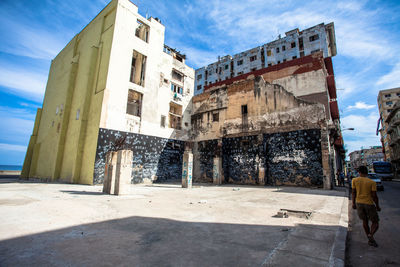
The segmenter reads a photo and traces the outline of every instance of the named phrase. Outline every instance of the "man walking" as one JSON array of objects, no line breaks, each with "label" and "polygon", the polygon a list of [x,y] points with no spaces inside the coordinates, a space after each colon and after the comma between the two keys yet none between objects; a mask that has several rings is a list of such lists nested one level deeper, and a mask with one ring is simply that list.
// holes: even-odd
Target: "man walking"
[{"label": "man walking", "polygon": [[[371,246],[377,247],[378,245],[374,238],[374,234],[375,234],[379,227],[379,217],[377,211],[380,211],[379,201],[376,192],[376,183],[372,180],[368,178],[368,170],[366,166],[360,166],[358,169],[360,176],[352,180],[352,203],[353,209],[357,209],[358,216],[363,222],[363,227],[368,238],[368,244]],[[369,219],[372,223],[370,229],[369,225]]]}]

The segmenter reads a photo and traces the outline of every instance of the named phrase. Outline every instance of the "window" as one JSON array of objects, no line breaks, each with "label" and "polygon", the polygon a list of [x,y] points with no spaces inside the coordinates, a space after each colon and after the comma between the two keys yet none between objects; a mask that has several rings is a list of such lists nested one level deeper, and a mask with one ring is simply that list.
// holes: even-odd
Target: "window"
[{"label": "window", "polygon": [[197,90],[201,90],[202,89],[202,85],[198,85],[197,88]]},{"label": "window", "polygon": [[272,63],[268,63],[268,67],[272,66]]},{"label": "window", "polygon": [[284,46],[282,46],[282,51],[285,51],[286,49],[286,47]]},{"label": "window", "polygon": [[297,57],[298,56],[293,56],[292,59],[296,59]]},{"label": "window", "polygon": [[197,75],[197,80],[203,79],[202,78],[202,74],[198,74],[200,75]]},{"label": "window", "polygon": [[183,88],[175,84],[171,83],[171,91],[175,93],[180,94],[182,95],[183,93]]},{"label": "window", "polygon": [[267,50],[267,56],[271,56],[271,50]]},{"label": "window", "polygon": [[243,60],[238,60],[237,63],[238,66],[243,64]]},{"label": "window", "polygon": [[217,122],[218,120],[219,122],[219,114],[220,113],[217,112],[213,113],[213,121]]},{"label": "window", "polygon": [[142,98],[142,94],[140,93],[130,89],[128,92],[127,106],[126,113],[132,115],[136,116],[141,117],[141,112]]},{"label": "window", "polygon": [[257,70],[256,66],[255,68],[252,68],[251,71],[256,71]]},{"label": "window", "polygon": [[165,128],[166,116],[162,115],[161,114],[161,119],[160,126],[163,128]]},{"label": "window", "polygon": [[278,61],[276,62],[279,64],[282,62]]},{"label": "window", "polygon": [[286,62],[286,59],[283,59],[283,62]]},{"label": "window", "polygon": [[229,66],[227,63],[224,67],[226,71],[229,67]]},{"label": "window", "polygon": [[248,113],[247,106],[248,105],[242,105],[241,108],[242,115],[247,114]]},{"label": "window", "polygon": [[385,94],[386,99],[387,98],[390,98],[391,96],[391,94]]},{"label": "window", "polygon": [[281,52],[279,51],[279,47],[276,48],[276,53],[277,53]]},{"label": "window", "polygon": [[182,106],[174,103],[172,102],[170,102],[169,119],[169,127],[172,128],[177,129],[181,129],[181,124],[182,110]]},{"label": "window", "polygon": [[148,39],[150,27],[142,22],[143,21],[137,20],[137,27],[135,31],[135,36],[142,40],[146,42],[148,42]]},{"label": "window", "polygon": [[303,38],[301,37],[298,39],[299,43],[299,49],[302,50],[304,49]]},{"label": "window", "polygon": [[141,86],[144,86],[145,78],[145,70],[147,57],[134,50],[133,53],[131,67],[130,82],[137,84]]},{"label": "window", "polygon": [[392,101],[388,101],[387,100],[386,105],[392,105],[394,103]]},{"label": "window", "polygon": [[296,43],[294,42],[291,43],[291,48],[295,48],[296,47]]},{"label": "window", "polygon": [[400,96],[400,93],[396,93],[397,96]]},{"label": "window", "polygon": [[238,72],[237,75],[239,75],[243,74],[243,72]]},{"label": "window", "polygon": [[258,58],[257,57],[256,55],[250,57],[250,62],[254,61]]},{"label": "window", "polygon": [[179,72],[173,69],[172,72],[172,78],[180,82],[184,81],[183,80],[183,74],[179,73]]},{"label": "window", "polygon": [[388,113],[392,112],[392,109],[388,109],[388,111],[387,109]]},{"label": "window", "polygon": [[309,41],[311,42],[319,39],[319,35],[317,34],[315,35],[313,35],[309,37]]}]

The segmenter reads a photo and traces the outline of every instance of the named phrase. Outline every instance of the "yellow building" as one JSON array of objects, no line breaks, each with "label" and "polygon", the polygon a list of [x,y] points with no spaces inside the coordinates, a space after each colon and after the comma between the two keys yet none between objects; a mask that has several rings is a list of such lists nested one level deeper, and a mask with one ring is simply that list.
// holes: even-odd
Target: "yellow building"
[{"label": "yellow building", "polygon": [[[185,64],[185,56],[163,44],[165,28],[157,18],[146,19],[138,13],[138,7],[127,0],[113,0],[78,34],[66,46],[52,61],[42,108],[37,111],[35,124],[26,155],[21,176],[25,178],[37,178],[75,183],[90,184],[103,181],[101,176],[96,180],[95,164],[99,170],[103,165],[96,161],[99,153],[98,140],[103,140],[109,148],[117,143],[115,137],[112,141],[111,133],[135,134],[142,137],[152,136],[163,144],[170,144],[173,139],[185,140],[190,126],[190,117],[186,113],[193,95],[194,71]],[[166,149],[154,153],[158,155]]]}]

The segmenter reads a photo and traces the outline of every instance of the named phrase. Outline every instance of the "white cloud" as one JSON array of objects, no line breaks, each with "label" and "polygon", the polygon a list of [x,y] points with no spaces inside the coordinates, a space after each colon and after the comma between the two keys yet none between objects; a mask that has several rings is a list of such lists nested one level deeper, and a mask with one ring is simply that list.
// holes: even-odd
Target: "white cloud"
[{"label": "white cloud", "polygon": [[365,110],[371,109],[377,107],[374,105],[369,105],[364,102],[359,102],[361,101],[357,102],[356,103],[354,106],[351,106],[351,105],[347,107],[348,110],[355,109],[367,109]]},{"label": "white cloud", "polygon": [[2,143],[0,143],[0,151],[11,151],[26,152],[27,148],[26,146],[10,144]]},{"label": "white cloud", "polygon": [[355,150],[359,150],[362,146],[365,147],[381,145],[380,141],[380,137],[376,135],[377,122],[379,117],[377,113],[372,112],[367,115],[361,115],[353,114],[346,116],[341,119],[341,123],[343,128],[348,127],[355,128],[355,131],[343,131],[344,141],[349,152],[351,152]]},{"label": "white cloud", "polygon": [[18,68],[6,67],[0,66],[0,85],[12,89],[13,93],[18,93],[19,96],[25,98],[30,99],[34,98],[34,100],[38,101],[42,101],[44,92],[46,86],[47,76],[40,73],[36,73],[22,68]]},{"label": "white cloud", "polygon": [[400,87],[400,63],[397,63],[390,72],[384,75],[377,81],[376,85],[383,86],[386,88],[389,88]]}]

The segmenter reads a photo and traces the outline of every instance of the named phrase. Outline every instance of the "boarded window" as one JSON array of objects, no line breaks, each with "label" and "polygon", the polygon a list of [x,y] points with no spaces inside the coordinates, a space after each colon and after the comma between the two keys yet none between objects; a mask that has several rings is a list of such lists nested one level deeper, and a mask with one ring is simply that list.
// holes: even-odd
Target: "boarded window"
[{"label": "boarded window", "polygon": [[309,41],[311,42],[319,39],[319,35],[317,34],[315,35],[313,35],[309,37]]},{"label": "boarded window", "polygon": [[128,92],[127,107],[126,113],[132,115],[140,117],[141,115],[142,96],[142,94],[133,90],[130,89]]},{"label": "boarded window", "polygon": [[177,129],[181,129],[181,124],[182,110],[182,106],[172,102],[170,103],[169,120],[169,127],[172,128]]},{"label": "boarded window", "polygon": [[160,126],[163,128],[165,128],[166,116],[162,115],[161,114],[161,119]]},{"label": "boarded window", "polygon": [[143,21],[137,20],[137,25],[135,33],[135,36],[142,40],[146,42],[148,42],[148,39],[150,27],[142,22]]},{"label": "boarded window", "polygon": [[138,52],[134,50],[133,53],[131,67],[130,82],[137,84],[141,86],[144,86],[145,78],[145,73],[146,63],[147,57]]}]

